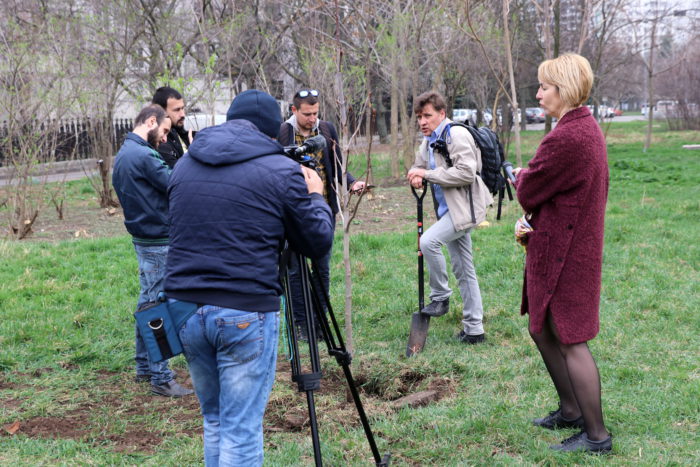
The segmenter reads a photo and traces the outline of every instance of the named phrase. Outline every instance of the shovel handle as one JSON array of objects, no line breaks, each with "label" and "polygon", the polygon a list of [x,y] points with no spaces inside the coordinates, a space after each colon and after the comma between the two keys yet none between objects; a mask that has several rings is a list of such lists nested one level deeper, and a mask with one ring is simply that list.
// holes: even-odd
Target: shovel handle
[{"label": "shovel handle", "polygon": [[421,194],[419,195],[415,188],[411,186],[412,192],[417,201],[417,246],[418,268],[418,278],[419,312],[424,308],[424,267],[423,256],[420,247],[420,241],[423,231],[423,200],[427,192],[427,183],[424,178]]},{"label": "shovel handle", "polygon": [[420,196],[418,193],[415,188],[412,185],[411,188],[413,195],[416,199],[418,201],[422,203],[427,191],[427,182],[424,178],[423,183],[423,185],[422,190]]}]

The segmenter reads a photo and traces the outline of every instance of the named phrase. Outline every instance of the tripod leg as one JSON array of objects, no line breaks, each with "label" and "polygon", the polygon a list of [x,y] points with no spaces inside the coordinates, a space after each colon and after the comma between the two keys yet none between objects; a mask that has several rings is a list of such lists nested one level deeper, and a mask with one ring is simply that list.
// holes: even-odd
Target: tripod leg
[{"label": "tripod leg", "polygon": [[[345,346],[326,290],[321,286],[319,278],[313,276],[312,287],[315,317],[319,322],[324,333],[324,338],[330,354],[335,357],[342,369],[352,396],[376,465],[380,467],[385,467],[389,465],[390,454],[386,455],[382,458],[377,447],[373,433],[366,414],[350,368],[352,358]],[[336,339],[339,344],[336,346]]]},{"label": "tripod leg", "polygon": [[286,316],[291,324],[288,328],[293,350],[292,367],[292,380],[297,383],[299,391],[306,393],[312,440],[314,452],[315,464],[318,467],[322,466],[321,450],[315,406],[314,391],[320,389],[321,370],[315,331],[311,291],[308,266],[306,259],[301,255],[296,255],[300,269],[302,294],[304,299],[304,317],[308,331],[309,358],[311,368],[311,372],[303,372],[298,342],[295,331],[296,325],[294,318],[293,307],[290,301],[290,287],[288,274],[284,275],[285,295],[287,299]]},{"label": "tripod leg", "polygon": [[307,405],[309,409],[309,414],[311,434],[312,437],[314,454],[315,464],[318,467],[322,467],[322,457],[320,445],[320,438],[318,432],[318,427],[315,408],[314,394],[313,390],[306,391],[307,399]]}]

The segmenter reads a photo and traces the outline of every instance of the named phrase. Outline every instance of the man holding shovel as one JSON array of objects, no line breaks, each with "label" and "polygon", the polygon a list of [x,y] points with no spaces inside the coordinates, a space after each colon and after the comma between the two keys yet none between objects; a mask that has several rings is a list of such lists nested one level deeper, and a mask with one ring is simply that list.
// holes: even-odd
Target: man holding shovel
[{"label": "man holding shovel", "polygon": [[[424,180],[431,184],[436,207],[438,221],[421,236],[420,249],[428,266],[431,302],[420,311],[425,315],[435,317],[444,316],[449,310],[449,301],[452,291],[449,287],[446,262],[442,250],[442,245],[447,245],[454,273],[457,279],[463,303],[462,318],[462,328],[456,339],[468,344],[477,344],[485,341],[481,295],[473,262],[470,232],[477,225],[485,220],[487,207],[494,201],[479,175],[481,168],[480,151],[468,130],[458,126],[447,128],[451,121],[446,118],[446,102],[439,93],[430,91],[417,97],[413,108],[424,138],[418,150],[414,164],[406,176],[411,186],[417,189],[422,187]],[[448,156],[444,156],[431,145],[441,138],[446,144]]]}]

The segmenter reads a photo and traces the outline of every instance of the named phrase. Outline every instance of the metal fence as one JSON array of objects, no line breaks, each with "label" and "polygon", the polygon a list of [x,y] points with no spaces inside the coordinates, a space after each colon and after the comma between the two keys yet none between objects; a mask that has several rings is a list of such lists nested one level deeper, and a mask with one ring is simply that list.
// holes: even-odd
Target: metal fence
[{"label": "metal fence", "polygon": [[0,125],[0,167],[5,166],[10,155],[9,152],[11,147],[18,147],[20,138],[33,138],[37,144],[44,152],[40,157],[39,163],[80,159],[86,159],[97,156],[95,152],[96,138],[109,138],[115,154],[123,142],[126,135],[133,128],[133,119],[116,119],[112,121],[111,128],[108,122],[98,119],[82,118],[84,119],[65,119],[48,122],[31,122],[22,128],[26,128],[24,137],[22,131],[11,131],[7,121],[3,121]]}]

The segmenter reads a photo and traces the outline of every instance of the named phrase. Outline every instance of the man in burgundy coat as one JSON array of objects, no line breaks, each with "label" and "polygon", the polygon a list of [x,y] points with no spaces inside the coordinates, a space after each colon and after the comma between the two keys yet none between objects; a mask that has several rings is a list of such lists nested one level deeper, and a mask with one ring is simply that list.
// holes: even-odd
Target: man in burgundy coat
[{"label": "man in burgundy coat", "polygon": [[516,169],[517,179],[516,185],[518,201],[529,216],[531,231],[523,235],[527,250],[521,312],[529,314],[529,331],[541,354],[559,396],[561,406],[547,416],[533,421],[535,425],[550,429],[567,427],[584,428],[581,432],[551,447],[560,451],[609,452],[612,447],[611,437],[603,424],[598,369],[586,343],[599,332],[599,309],[603,252],[604,220],[609,180],[605,140],[597,123],[584,104],[588,98],[593,81],[593,74],[587,60],[579,55],[567,54],[541,64],[538,71],[540,86],[537,97],[545,112],[559,119],[555,129],[543,139],[534,157],[525,169]]}]

